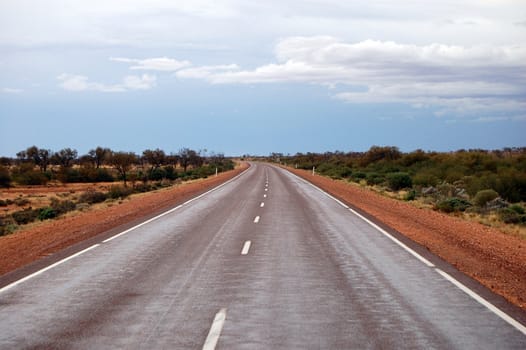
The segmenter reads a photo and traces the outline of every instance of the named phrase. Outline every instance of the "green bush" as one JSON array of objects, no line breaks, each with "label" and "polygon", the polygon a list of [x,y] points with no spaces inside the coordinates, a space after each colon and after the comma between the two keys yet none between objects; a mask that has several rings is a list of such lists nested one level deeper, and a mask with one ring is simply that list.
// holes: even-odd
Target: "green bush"
[{"label": "green bush", "polygon": [[39,171],[34,170],[30,170],[23,168],[22,171],[18,171],[13,174],[13,180],[17,183],[21,185],[46,185],[49,179],[46,175]]},{"label": "green bush", "polygon": [[53,218],[55,218],[57,215],[53,208],[49,207],[44,207],[46,208],[42,208],[39,210],[38,219],[42,221],[45,220]]},{"label": "green bush", "polygon": [[363,179],[366,179],[367,175],[365,172],[363,172],[357,171],[359,172],[353,172],[351,176],[351,177],[354,181],[358,182]]},{"label": "green bush", "polygon": [[526,210],[520,205],[518,204],[514,204],[508,207],[509,209],[514,211],[520,215],[522,215],[526,214]]},{"label": "green bush", "polygon": [[398,173],[392,173],[387,175],[387,181],[389,188],[395,191],[400,190],[404,188],[411,188],[412,186],[412,180],[409,174],[401,172],[396,172]]},{"label": "green bush", "polygon": [[27,224],[34,221],[38,218],[39,214],[39,210],[35,210],[30,208],[24,210],[18,211],[11,214],[16,223],[19,225]]},{"label": "green bush", "polygon": [[404,197],[404,200],[408,201],[412,201],[416,199],[417,194],[415,190],[411,189]]},{"label": "green bush", "polygon": [[382,184],[385,180],[385,176],[381,174],[375,173],[377,172],[367,173],[366,180],[368,185],[377,185]]},{"label": "green bush", "polygon": [[445,200],[441,201],[436,204],[436,209],[448,213],[465,211],[467,209],[472,206],[472,204],[466,200],[460,198],[452,197],[454,198],[449,198]]},{"label": "green bush", "polygon": [[478,191],[474,198],[473,199],[474,204],[480,207],[484,207],[488,202],[500,196],[499,195],[495,190],[490,189],[486,189],[484,190]]}]

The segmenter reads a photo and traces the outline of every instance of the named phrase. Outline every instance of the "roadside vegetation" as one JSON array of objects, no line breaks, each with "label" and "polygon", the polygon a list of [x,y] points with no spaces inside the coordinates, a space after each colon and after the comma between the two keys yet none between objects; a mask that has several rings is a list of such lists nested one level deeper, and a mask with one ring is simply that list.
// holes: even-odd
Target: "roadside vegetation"
[{"label": "roadside vegetation", "polygon": [[354,152],[300,153],[293,155],[271,154],[269,160],[297,168],[313,171],[318,174],[359,184],[400,200],[414,201],[417,205],[431,207],[436,210],[461,216],[472,217],[485,224],[507,224],[519,226],[522,232],[526,226],[525,204],[526,200],[526,148],[507,148],[500,150],[462,150],[447,153],[429,152],[418,150],[407,153],[402,152],[396,147],[388,147],[373,146],[366,152]]},{"label": "roadside vegetation", "polygon": [[[235,162],[221,154],[210,153],[184,148],[178,152],[168,154],[160,149],[147,149],[139,155],[132,152],[117,152],[108,148],[98,147],[81,156],[74,149],[66,148],[56,152],[32,146],[16,154],[17,158],[0,157],[0,232],[0,236],[14,232],[21,226],[40,220],[52,219],[75,210],[85,210],[91,205],[103,202],[121,200],[135,193],[147,192],[191,180],[207,177],[225,171],[234,169]],[[67,192],[57,193],[50,198],[42,199],[43,195],[26,195],[20,194],[14,199],[2,193],[2,188],[12,190],[17,188],[38,186],[51,187],[78,183],[106,185],[87,188],[81,194]]]}]

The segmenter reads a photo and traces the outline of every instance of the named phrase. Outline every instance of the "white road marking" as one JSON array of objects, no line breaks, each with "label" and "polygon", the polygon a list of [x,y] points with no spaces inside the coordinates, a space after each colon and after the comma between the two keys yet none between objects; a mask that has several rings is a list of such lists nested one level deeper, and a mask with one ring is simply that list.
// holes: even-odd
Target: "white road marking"
[{"label": "white road marking", "polygon": [[223,308],[216,314],[209,332],[204,344],[202,348],[204,350],[213,350],[215,349],[219,339],[224,323],[226,319],[226,308]]},{"label": "white road marking", "polygon": [[251,241],[249,240],[250,241],[246,241],[243,246],[241,253],[241,255],[247,255],[249,251],[251,245]]},{"label": "white road marking", "polygon": [[260,207],[264,207],[265,203],[263,201],[260,205]]},{"label": "white road marking", "polygon": [[[117,234],[101,242],[106,243],[110,241],[157,219],[170,213],[171,213],[185,205],[206,195],[214,191],[215,191],[240,177],[245,174],[250,167],[239,174],[233,178],[223,183],[200,195],[185,202],[184,203],[141,223],[131,228]],[[101,244],[96,244],[89,247],[57,262],[31,274],[1,288],[0,289],[0,293],[8,290],[18,285],[53,268],[88,251],[93,249],[99,246]]]},{"label": "white road marking", "polygon": [[260,219],[260,216],[256,216],[254,220],[254,223],[258,223]]},{"label": "white road marking", "polygon": [[464,285],[453,277],[440,269],[436,268],[435,271],[471,297],[491,311],[503,320],[518,330],[526,336],[526,327],[511,317],[489,302],[469,288]]},{"label": "white road marking", "polygon": [[72,255],[42,269],[21,279],[14,282],[0,289],[0,293],[1,293],[10,289],[24,282],[45,272],[70,260],[99,246],[101,244],[96,244],[87,248]]},{"label": "white road marking", "polygon": [[264,194],[264,198],[268,197],[267,196],[267,194]]},{"label": "white road marking", "polygon": [[268,191],[268,188],[265,188],[265,191]]},{"label": "white road marking", "polygon": [[371,221],[354,210],[350,208],[349,209],[351,212],[366,222],[391,240],[409,253],[429,267],[434,267],[435,265],[413,250],[383,229]]},{"label": "white road marking", "polygon": [[426,265],[435,269],[435,271],[467,294],[476,301],[483,305],[489,310],[522,333],[526,335],[526,327],[502,311],[479,295],[469,288],[464,285],[453,277],[445,272],[435,267],[435,265],[430,262],[419,254],[391,235],[377,225],[354,210],[350,208],[345,204],[320,188],[313,184],[290,172],[288,173],[292,175],[307,184],[318,190],[330,198],[334,200],[354,214],[369,224],[394,242]]}]

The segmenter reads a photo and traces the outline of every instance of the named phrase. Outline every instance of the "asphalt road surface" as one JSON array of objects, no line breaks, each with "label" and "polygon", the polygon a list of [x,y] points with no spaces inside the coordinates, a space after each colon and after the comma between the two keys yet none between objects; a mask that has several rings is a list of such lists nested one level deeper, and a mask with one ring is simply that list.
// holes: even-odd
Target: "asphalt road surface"
[{"label": "asphalt road surface", "polygon": [[225,185],[141,225],[99,242],[24,279],[0,288],[0,349],[290,349],[526,349],[526,331],[522,325],[471,293],[427,258],[407,250],[391,237],[324,193],[284,170],[262,164],[253,164],[249,170]]}]

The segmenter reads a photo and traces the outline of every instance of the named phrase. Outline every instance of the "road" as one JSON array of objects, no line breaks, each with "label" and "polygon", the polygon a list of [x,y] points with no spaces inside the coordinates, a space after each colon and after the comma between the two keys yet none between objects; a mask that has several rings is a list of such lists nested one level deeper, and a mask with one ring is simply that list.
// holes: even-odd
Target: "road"
[{"label": "road", "polygon": [[223,186],[145,223],[99,242],[22,280],[0,288],[0,349],[215,349],[526,349],[526,335],[523,326],[476,300],[449,280],[450,276],[426,258],[407,250],[389,236],[324,193],[284,170],[264,164],[254,164],[246,172]]}]

